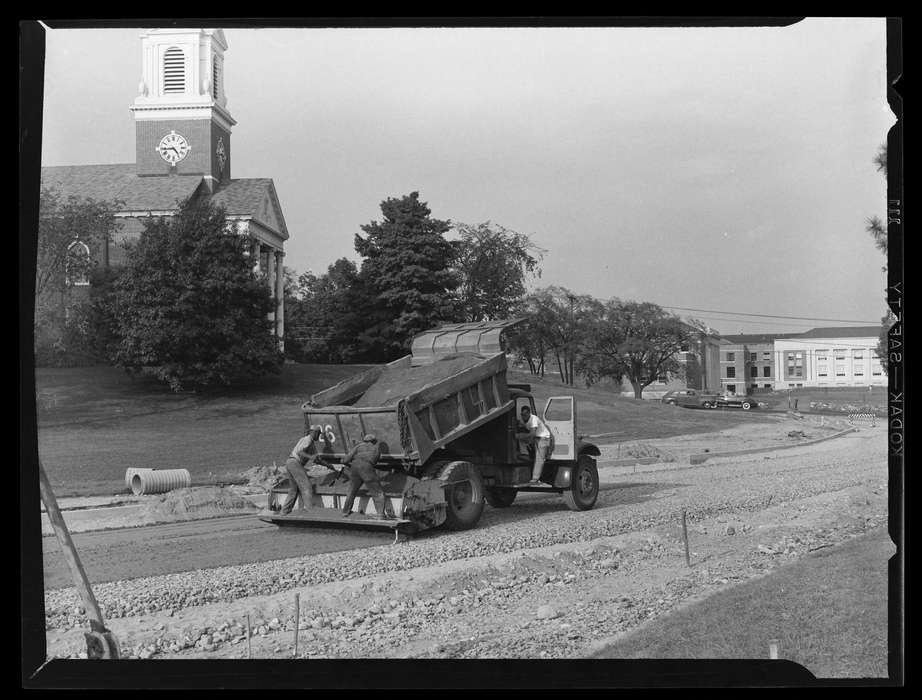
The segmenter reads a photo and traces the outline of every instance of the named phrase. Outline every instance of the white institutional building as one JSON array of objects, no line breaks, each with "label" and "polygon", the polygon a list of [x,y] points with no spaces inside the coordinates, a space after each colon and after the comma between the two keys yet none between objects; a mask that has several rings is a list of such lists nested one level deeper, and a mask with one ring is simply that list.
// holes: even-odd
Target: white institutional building
[{"label": "white institutional building", "polygon": [[817,328],[794,337],[774,339],[774,389],[808,387],[861,386],[887,386],[887,379],[877,355],[878,336],[880,327]]}]

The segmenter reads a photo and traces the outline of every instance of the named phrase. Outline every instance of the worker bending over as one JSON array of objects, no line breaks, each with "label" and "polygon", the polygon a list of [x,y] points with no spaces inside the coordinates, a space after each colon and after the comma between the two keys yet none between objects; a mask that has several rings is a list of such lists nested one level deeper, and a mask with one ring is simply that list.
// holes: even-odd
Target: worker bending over
[{"label": "worker bending over", "polygon": [[343,517],[348,517],[351,513],[355,497],[358,491],[363,484],[372,498],[378,518],[391,519],[395,517],[389,507],[375,466],[380,456],[381,447],[374,434],[367,434],[360,443],[356,444],[342,460],[342,464],[350,468],[350,489],[345,503],[342,510]]}]

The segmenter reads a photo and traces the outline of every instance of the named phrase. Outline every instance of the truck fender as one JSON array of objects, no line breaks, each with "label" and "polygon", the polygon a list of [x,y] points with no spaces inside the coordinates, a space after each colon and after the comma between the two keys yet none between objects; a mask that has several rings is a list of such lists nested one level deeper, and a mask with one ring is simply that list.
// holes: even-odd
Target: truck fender
[{"label": "truck fender", "polygon": [[601,456],[600,450],[597,446],[593,444],[580,441],[577,447],[578,456],[585,454],[591,455],[596,457]]},{"label": "truck fender", "polygon": [[571,484],[573,470],[574,472],[575,462],[567,462],[558,466],[553,486],[557,488],[569,488]]},{"label": "truck fender", "polygon": [[580,456],[585,455],[590,455],[596,457],[601,455],[599,448],[593,444],[581,442],[578,445],[578,451],[577,460],[567,462],[558,466],[554,482],[554,487],[559,488],[569,488],[572,481],[572,474]]}]

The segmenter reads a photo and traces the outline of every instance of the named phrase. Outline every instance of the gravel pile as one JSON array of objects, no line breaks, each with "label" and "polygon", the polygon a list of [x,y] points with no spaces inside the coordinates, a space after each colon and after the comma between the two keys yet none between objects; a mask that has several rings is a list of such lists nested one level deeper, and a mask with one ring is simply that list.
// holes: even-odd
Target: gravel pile
[{"label": "gravel pile", "polygon": [[409,394],[426,386],[440,381],[482,362],[484,358],[476,355],[466,354],[441,359],[431,364],[414,367],[387,367],[378,378],[355,403],[355,407],[367,407],[386,406],[395,403]]},{"label": "gravel pile", "polygon": [[239,513],[254,512],[258,509],[253,503],[230,487],[207,486],[173,490],[146,503],[142,511],[137,517],[141,523],[158,523],[212,517],[229,513]]},{"label": "gravel pile", "polygon": [[[873,483],[886,490],[883,456],[880,470],[870,468],[867,454],[843,451],[835,464],[826,456],[809,455],[780,461],[775,469],[770,461],[752,460],[738,464],[719,465],[703,470],[682,470],[681,477],[667,471],[644,475],[647,483],[603,490],[596,510],[580,513],[563,510],[557,498],[525,500],[513,507],[523,511],[523,518],[514,521],[500,520],[496,510],[485,510],[482,526],[472,531],[423,537],[404,545],[341,552],[101,584],[94,587],[105,618],[117,618],[282,592],[303,586],[359,578],[374,572],[396,572],[450,561],[557,544],[583,542],[677,522],[678,514],[685,507],[690,522],[722,514],[758,511],[767,507],[861,484]],[[47,628],[83,627],[86,620],[73,588],[45,592]],[[650,483],[659,481],[658,489],[649,489]]]}]

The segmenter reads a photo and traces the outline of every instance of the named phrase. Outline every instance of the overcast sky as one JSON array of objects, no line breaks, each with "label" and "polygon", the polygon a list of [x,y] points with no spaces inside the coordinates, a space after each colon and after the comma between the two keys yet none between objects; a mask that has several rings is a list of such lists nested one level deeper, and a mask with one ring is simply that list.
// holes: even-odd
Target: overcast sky
[{"label": "overcast sky", "polygon": [[[225,68],[227,107],[238,123],[233,132],[232,177],[273,177],[291,237],[286,244],[286,266],[320,273],[342,255],[357,260],[352,238],[361,225],[380,218],[380,201],[418,190],[435,217],[473,224],[489,220],[529,235],[546,252],[538,285],[559,284],[579,293],[703,309],[877,322],[885,310],[883,260],[864,228],[867,217],[886,214],[886,181],[871,162],[894,120],[886,102],[885,20],[849,18],[807,21],[787,28],[228,29]],[[135,162],[134,127],[131,112],[141,71],[140,29],[48,30],[42,165]],[[734,318],[712,313],[684,312],[725,333],[795,331],[832,323]]]}]

